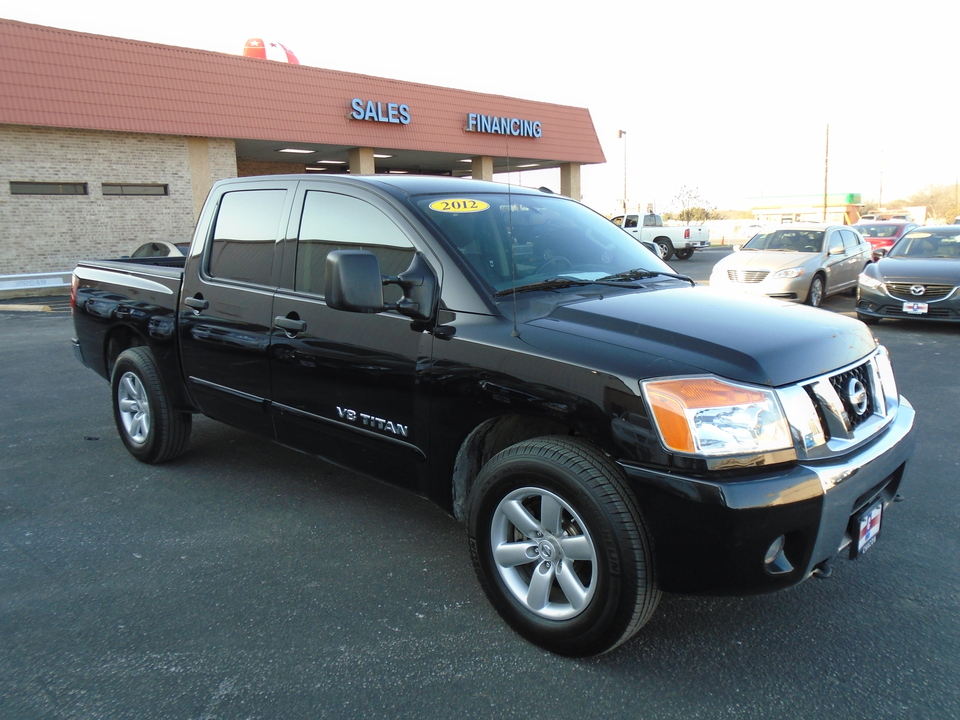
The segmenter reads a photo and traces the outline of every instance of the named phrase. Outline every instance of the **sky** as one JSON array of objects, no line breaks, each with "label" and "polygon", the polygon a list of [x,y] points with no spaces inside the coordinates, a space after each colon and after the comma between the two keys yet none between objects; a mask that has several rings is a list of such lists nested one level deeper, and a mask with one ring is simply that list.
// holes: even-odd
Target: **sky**
[{"label": "sky", "polygon": [[[825,171],[829,193],[860,193],[865,200],[889,202],[934,185],[954,185],[960,177],[960,104],[955,96],[960,56],[954,35],[960,19],[960,3],[937,0],[850,2],[846,0],[791,2],[743,0],[650,3],[600,0],[567,4],[512,0],[505,2],[291,0],[257,4],[167,0],[161,3],[0,1],[0,17],[98,34],[241,55],[246,39],[256,37],[285,44],[304,65],[586,108],[590,111],[607,163],[582,167],[583,201],[600,212],[612,212],[622,203],[625,174],[628,203],[669,211],[682,187],[697,191],[711,208],[749,210],[751,198],[790,195],[823,195]],[[512,183],[559,188],[559,170],[510,175]]]}]

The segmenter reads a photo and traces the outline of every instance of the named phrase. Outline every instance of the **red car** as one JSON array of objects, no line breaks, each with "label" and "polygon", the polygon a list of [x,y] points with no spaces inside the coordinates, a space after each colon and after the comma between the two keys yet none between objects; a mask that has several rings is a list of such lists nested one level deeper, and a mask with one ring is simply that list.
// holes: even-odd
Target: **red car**
[{"label": "red car", "polygon": [[872,247],[872,259],[875,261],[882,257],[904,234],[919,226],[915,223],[903,220],[889,220],[885,221],[872,221],[855,223],[854,227]]}]

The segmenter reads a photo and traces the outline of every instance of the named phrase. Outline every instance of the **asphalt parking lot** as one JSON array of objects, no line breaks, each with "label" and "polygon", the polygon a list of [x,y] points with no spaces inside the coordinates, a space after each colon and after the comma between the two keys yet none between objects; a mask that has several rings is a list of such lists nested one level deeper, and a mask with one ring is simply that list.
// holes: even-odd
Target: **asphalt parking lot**
[{"label": "asphalt parking lot", "polygon": [[[775,595],[735,598],[665,596],[654,619],[628,644],[600,658],[573,660],[553,656],[521,640],[500,621],[475,582],[462,527],[428,502],[205,419],[198,419],[189,452],[169,465],[143,466],[126,453],[114,430],[107,383],[77,362],[70,351],[71,319],[63,303],[51,303],[52,312],[12,312],[0,304],[0,698],[0,718],[526,718],[899,718],[960,718],[960,387],[957,381],[960,327],[886,320],[873,330],[891,352],[901,389],[918,410],[918,448],[906,479],[906,501],[891,508],[877,546],[857,562],[838,562],[833,575]],[[673,267],[703,281],[724,249],[711,249]],[[825,302],[827,311],[853,314],[853,299],[844,295]]]}]

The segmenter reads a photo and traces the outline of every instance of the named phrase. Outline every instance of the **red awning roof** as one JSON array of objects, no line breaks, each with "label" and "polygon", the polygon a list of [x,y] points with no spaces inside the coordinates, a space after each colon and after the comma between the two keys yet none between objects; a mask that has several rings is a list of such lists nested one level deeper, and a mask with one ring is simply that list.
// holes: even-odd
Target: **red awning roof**
[{"label": "red awning roof", "polygon": [[[511,156],[575,163],[597,163],[605,161],[588,109],[584,109],[245,57],[76,32],[0,19],[0,124],[220,138],[308,143],[495,156]],[[541,138],[521,137],[465,132],[467,113],[541,121],[543,133]],[[409,125],[349,120],[352,98],[408,104],[411,117]]]}]

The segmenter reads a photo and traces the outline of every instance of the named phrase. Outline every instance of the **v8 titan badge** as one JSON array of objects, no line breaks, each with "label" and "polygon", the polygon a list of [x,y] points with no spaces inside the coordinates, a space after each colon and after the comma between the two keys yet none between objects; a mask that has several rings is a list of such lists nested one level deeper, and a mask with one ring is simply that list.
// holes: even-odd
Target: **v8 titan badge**
[{"label": "v8 titan badge", "polygon": [[871,548],[875,543],[880,533],[881,525],[883,504],[882,500],[878,500],[860,515],[856,519],[853,529],[856,533],[854,542],[851,546],[851,559],[855,559]]}]

